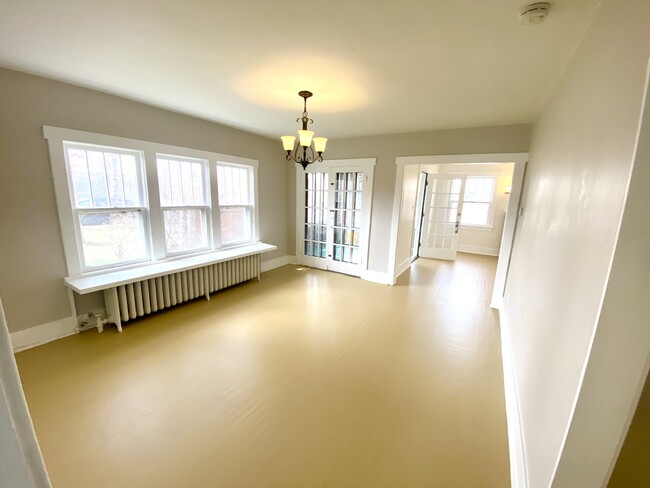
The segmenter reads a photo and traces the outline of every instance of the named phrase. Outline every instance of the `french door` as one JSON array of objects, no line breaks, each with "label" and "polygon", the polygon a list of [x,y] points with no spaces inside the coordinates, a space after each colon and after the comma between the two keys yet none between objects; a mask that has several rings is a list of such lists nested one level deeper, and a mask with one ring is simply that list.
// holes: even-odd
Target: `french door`
[{"label": "french door", "polygon": [[327,162],[311,165],[304,171],[300,169],[298,175],[298,213],[299,224],[297,253],[302,264],[312,267],[358,276],[367,268],[367,249],[372,189],[372,166],[343,166],[340,161],[338,165],[328,167]]},{"label": "french door", "polygon": [[441,176],[429,173],[424,209],[424,217],[419,255],[423,257],[450,260],[455,260],[458,246],[458,235],[462,210],[466,176]]}]

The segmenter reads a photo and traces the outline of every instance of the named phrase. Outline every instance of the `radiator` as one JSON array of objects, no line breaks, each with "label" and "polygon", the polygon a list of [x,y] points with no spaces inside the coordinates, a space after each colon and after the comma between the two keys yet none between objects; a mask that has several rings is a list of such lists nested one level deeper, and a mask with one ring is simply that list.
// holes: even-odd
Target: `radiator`
[{"label": "radiator", "polygon": [[152,313],[180,304],[199,297],[210,299],[210,293],[244,282],[253,278],[259,278],[261,271],[261,254],[257,254],[227,261],[147,279],[110,288],[104,290],[105,305],[107,314],[107,322],[115,324],[122,333],[122,323]]}]

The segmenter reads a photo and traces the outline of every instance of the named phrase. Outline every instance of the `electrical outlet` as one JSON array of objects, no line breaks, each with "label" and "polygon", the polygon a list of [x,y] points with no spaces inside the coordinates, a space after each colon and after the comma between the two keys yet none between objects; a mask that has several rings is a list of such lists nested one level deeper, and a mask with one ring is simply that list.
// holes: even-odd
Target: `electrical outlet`
[{"label": "electrical outlet", "polygon": [[82,331],[94,328],[97,326],[97,319],[103,320],[106,316],[105,310],[102,309],[90,312],[77,316],[77,321],[79,330]]}]

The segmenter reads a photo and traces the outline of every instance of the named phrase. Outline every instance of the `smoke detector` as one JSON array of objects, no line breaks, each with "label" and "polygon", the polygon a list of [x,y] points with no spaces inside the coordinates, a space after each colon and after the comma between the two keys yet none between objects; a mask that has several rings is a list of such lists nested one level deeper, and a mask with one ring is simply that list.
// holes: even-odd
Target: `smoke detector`
[{"label": "smoke detector", "polygon": [[545,2],[540,3],[533,3],[521,9],[518,14],[519,22],[522,25],[533,25],[542,23],[548,15],[551,5]]}]

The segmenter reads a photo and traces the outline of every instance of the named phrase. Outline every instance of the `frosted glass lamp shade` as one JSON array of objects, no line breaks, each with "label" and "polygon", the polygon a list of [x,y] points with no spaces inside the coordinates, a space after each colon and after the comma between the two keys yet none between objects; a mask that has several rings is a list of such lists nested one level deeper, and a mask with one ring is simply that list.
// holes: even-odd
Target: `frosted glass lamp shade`
[{"label": "frosted glass lamp shade", "polygon": [[292,151],[294,147],[294,143],[296,138],[295,136],[281,136],[283,147],[285,151]]},{"label": "frosted glass lamp shade", "polygon": [[299,137],[300,141],[300,146],[306,147],[310,147],[314,133],[313,131],[305,130],[298,130]]},{"label": "frosted glass lamp shade", "polygon": [[326,145],[328,139],[323,137],[316,137],[312,139],[314,143],[314,148],[317,153],[322,153],[325,151]]}]

